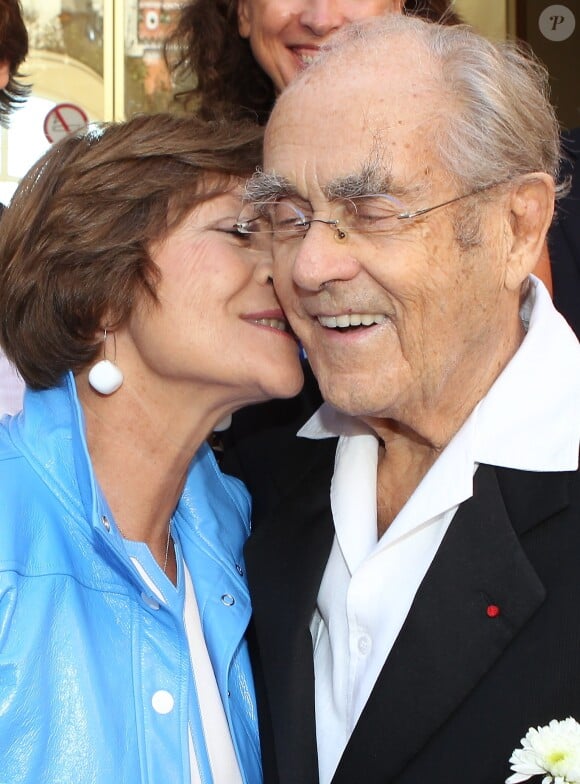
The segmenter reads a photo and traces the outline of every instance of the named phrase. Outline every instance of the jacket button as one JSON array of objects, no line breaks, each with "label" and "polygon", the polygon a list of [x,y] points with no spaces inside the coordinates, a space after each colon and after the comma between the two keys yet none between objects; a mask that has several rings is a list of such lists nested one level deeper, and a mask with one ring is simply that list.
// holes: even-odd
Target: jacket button
[{"label": "jacket button", "polygon": [[157,713],[163,715],[170,713],[174,707],[174,699],[171,693],[165,690],[157,690],[152,697],[152,706]]},{"label": "jacket button", "polygon": [[145,605],[147,605],[150,609],[155,610],[160,610],[160,605],[154,597],[150,596],[144,592],[141,592],[141,597]]},{"label": "jacket button", "polygon": [[224,594],[221,598],[222,603],[226,606],[230,607],[234,605],[235,603],[235,598],[230,594]]}]

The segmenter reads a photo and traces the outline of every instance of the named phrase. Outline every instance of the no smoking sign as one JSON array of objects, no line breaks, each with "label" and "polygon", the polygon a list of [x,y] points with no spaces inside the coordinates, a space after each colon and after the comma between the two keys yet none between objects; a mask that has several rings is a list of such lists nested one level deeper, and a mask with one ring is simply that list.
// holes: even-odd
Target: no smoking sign
[{"label": "no smoking sign", "polygon": [[85,126],[88,122],[88,117],[82,108],[76,105],[67,103],[61,103],[53,107],[46,116],[44,122],[44,133],[49,142],[53,143],[63,138],[70,133],[76,131]]}]

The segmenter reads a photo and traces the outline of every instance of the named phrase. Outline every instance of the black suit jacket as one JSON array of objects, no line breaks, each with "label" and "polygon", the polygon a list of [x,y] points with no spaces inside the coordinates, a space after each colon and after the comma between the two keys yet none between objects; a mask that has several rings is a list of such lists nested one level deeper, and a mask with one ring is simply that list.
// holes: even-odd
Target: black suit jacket
[{"label": "black suit jacket", "polygon": [[562,146],[567,157],[563,169],[563,175],[571,178],[571,189],[569,195],[560,201],[557,208],[556,218],[549,232],[548,239],[554,295],[554,302],[557,308],[566,318],[578,337],[580,337],[580,163],[580,127],[562,134]]},{"label": "black suit jacket", "polygon": [[[474,497],[461,506],[419,590],[404,625],[349,742],[333,781],[337,784],[501,784],[510,773],[508,759],[530,726],[546,724],[553,718],[580,717],[580,482],[578,472],[538,474],[481,466],[476,473]],[[247,568],[254,606],[254,626],[251,633],[260,713],[266,784],[313,784],[318,781],[314,712],[314,679],[309,625],[334,533],[329,501],[336,440],[313,441],[295,438],[296,424],[287,423],[245,439],[227,453],[226,468],[236,467],[255,498],[254,531],[246,547]],[[489,617],[487,607],[499,606],[499,616]]]}]

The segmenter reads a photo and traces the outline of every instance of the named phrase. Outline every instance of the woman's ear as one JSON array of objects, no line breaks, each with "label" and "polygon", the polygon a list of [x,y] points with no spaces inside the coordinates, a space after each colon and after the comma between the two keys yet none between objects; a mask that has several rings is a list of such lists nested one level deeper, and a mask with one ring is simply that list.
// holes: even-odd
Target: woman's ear
[{"label": "woman's ear", "polygon": [[533,272],[545,249],[545,239],[553,217],[555,188],[553,178],[545,173],[539,172],[527,175],[521,179],[512,191],[509,202],[511,233],[511,248],[508,255],[505,274],[505,286],[512,291],[518,289],[529,274]]},{"label": "woman's ear", "polygon": [[249,9],[247,0],[238,0],[237,8],[238,26],[238,31],[241,37],[247,39],[250,37],[251,29],[251,22]]}]

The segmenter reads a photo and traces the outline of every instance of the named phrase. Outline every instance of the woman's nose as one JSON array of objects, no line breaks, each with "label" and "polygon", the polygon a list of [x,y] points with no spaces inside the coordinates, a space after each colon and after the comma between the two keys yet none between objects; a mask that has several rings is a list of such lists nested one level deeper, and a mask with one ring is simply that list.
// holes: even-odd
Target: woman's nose
[{"label": "woman's nose", "polygon": [[312,0],[306,2],[303,10],[300,15],[300,23],[318,37],[323,37],[341,28],[346,22],[350,21],[343,9],[343,4],[338,0]]},{"label": "woman's nose", "polygon": [[258,283],[262,285],[272,285],[273,281],[273,260],[271,250],[261,250],[256,252],[256,256],[254,272],[254,276]]}]

